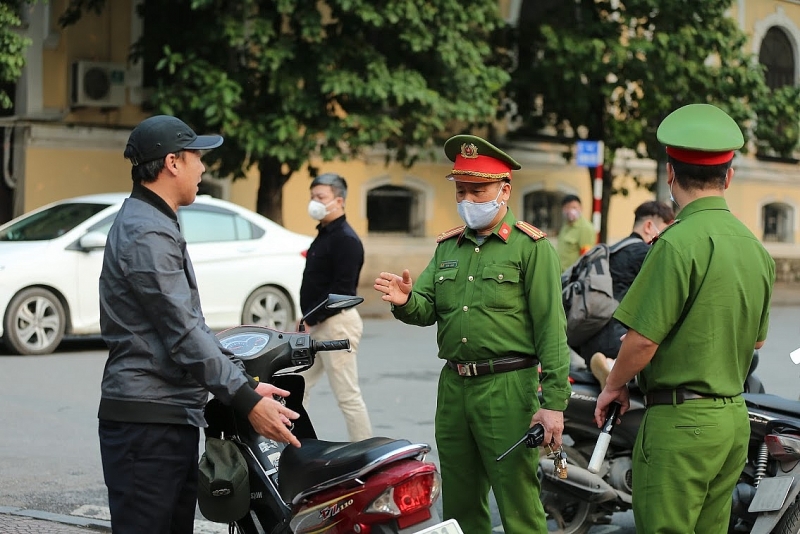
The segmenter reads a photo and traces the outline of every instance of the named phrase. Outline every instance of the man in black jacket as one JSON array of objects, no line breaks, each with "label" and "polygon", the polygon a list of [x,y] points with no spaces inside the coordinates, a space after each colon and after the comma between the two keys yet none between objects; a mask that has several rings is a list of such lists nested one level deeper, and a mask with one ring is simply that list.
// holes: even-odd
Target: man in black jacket
[{"label": "man in black jacket", "polygon": [[[614,297],[619,303],[629,289],[640,269],[650,247],[649,243],[674,220],[674,213],[671,207],[661,202],[651,201],[642,204],[636,208],[632,233],[627,237],[638,240],[614,253],[609,257],[609,267],[612,280]],[[580,353],[595,376],[603,386],[621,346],[621,338],[628,330],[613,317],[601,330],[580,347]]]},{"label": "man in black jacket", "polygon": [[[347,193],[347,185],[344,178],[334,173],[326,173],[318,176],[311,182],[308,215],[319,222],[317,236],[309,248],[300,293],[300,301],[303,314],[307,314],[325,300],[329,294],[356,295],[360,273],[364,260],[364,250],[360,239],[346,219],[344,210]],[[322,307],[306,318],[312,337],[317,340],[350,339],[351,351],[324,352],[318,355],[312,368],[304,373],[307,385],[305,399],[307,405],[310,390],[326,371],[332,391],[344,416],[350,440],[359,442],[372,436],[371,424],[358,382],[356,355],[363,330],[363,322],[356,309],[340,310],[329,310]]]},{"label": "man in black jacket", "polygon": [[256,431],[268,438],[300,445],[286,426],[299,415],[273,399],[273,395],[287,396],[288,392],[264,383],[259,384],[245,374],[243,364],[222,347],[204,321],[195,276],[177,218],[177,208],[193,203],[204,169],[199,152],[220,146],[223,140],[219,135],[198,136],[184,123],[175,117],[160,115],[145,120],[132,131],[123,155],[132,162],[133,191],[121,208],[109,232],[99,284],[101,334],[110,350],[102,378],[99,417],[100,449],[113,529],[115,534],[193,533],[198,483],[198,453],[199,427],[205,427],[204,409],[210,392],[249,420]]}]

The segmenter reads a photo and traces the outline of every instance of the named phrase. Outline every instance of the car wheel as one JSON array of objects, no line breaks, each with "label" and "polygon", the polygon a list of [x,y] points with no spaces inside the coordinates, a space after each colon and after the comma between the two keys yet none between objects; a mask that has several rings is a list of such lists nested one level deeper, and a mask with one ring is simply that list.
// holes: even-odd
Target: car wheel
[{"label": "car wheel", "polygon": [[66,325],[66,316],[64,308],[59,300],[51,291],[41,288],[28,288],[18,293],[11,301],[6,311],[4,322],[4,340],[8,348],[16,353],[26,355],[38,355],[52,353],[62,340]]},{"label": "car wheel", "polygon": [[260,325],[283,331],[294,328],[294,313],[291,301],[284,292],[275,287],[264,286],[255,290],[246,301],[242,315],[242,324]]}]

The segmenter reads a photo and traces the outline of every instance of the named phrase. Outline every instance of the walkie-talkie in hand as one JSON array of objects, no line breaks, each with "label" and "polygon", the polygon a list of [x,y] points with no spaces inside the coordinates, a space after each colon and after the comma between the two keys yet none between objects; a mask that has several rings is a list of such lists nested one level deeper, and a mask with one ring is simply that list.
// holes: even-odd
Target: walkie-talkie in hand
[{"label": "walkie-talkie in hand", "polygon": [[[536,448],[542,445],[544,438],[544,429],[540,422],[527,430],[524,436],[510,448],[498,457],[496,461],[500,461],[523,442],[527,448]],[[547,455],[554,457],[554,473],[559,479],[567,479],[567,456],[562,447],[555,449],[550,446],[545,447]]]},{"label": "walkie-talkie in hand", "polygon": [[612,402],[609,407],[608,414],[602,428],[588,466],[588,470],[593,473],[598,473],[601,467],[611,440],[611,435],[621,407],[618,402]]},{"label": "walkie-talkie in hand", "polygon": [[544,439],[544,427],[539,423],[528,429],[528,430],[522,437],[522,438],[506,451],[497,458],[496,461],[500,461],[516,448],[524,442],[527,448],[536,448],[540,446]]}]

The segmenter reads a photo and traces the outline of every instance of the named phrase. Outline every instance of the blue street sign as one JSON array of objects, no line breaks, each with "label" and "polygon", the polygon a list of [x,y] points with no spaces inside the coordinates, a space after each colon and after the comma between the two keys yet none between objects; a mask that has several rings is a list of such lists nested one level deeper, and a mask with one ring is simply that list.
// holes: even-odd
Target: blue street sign
[{"label": "blue street sign", "polygon": [[576,146],[576,165],[584,167],[596,167],[602,165],[604,157],[603,145],[602,141],[577,141]]}]

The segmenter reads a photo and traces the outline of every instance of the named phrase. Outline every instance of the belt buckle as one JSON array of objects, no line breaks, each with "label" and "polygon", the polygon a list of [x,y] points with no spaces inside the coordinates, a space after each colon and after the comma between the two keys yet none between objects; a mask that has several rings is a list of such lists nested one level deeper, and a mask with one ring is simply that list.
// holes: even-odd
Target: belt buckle
[{"label": "belt buckle", "polygon": [[472,363],[457,363],[457,370],[459,375],[463,377],[477,376],[477,366],[474,362]]}]

